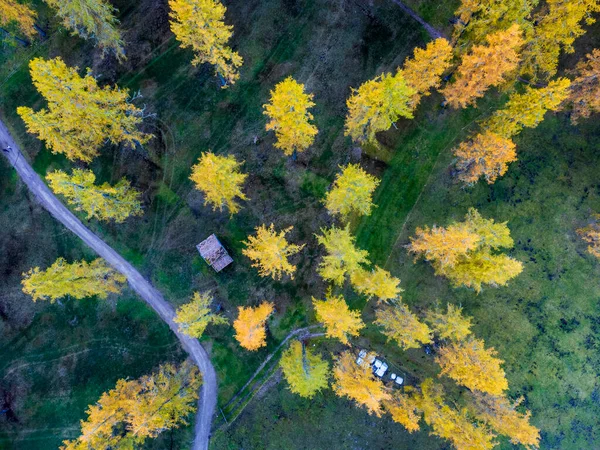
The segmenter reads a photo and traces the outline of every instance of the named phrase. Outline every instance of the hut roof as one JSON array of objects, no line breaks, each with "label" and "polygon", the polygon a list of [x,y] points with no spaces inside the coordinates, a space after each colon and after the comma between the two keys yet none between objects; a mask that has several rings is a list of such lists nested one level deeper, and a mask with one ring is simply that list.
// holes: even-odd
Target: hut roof
[{"label": "hut roof", "polygon": [[218,272],[233,262],[233,260],[215,235],[216,234],[211,234],[208,238],[197,245],[197,249],[205,261],[217,272]]}]

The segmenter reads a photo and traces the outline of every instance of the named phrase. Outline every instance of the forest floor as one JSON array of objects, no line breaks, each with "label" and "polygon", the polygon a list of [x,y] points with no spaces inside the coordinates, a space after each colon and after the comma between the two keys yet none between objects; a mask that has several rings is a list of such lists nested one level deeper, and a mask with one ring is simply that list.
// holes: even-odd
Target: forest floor
[{"label": "forest floor", "polygon": [[[312,324],[311,297],[323,295],[326,286],[313,272],[321,254],[312,235],[331,223],[321,201],[339,166],[358,159],[342,129],[349,90],[384,70],[393,70],[418,45],[422,46],[430,37],[391,1],[310,0],[226,1],[228,21],[235,26],[234,45],[246,60],[238,85],[220,91],[209,68],[191,69],[189,52],[182,51],[168,34],[164,3],[157,0],[118,0],[122,23],[127,32],[129,60],[123,68],[99,59],[78,39],[59,33],[41,46],[0,54],[0,111],[21,144],[28,149],[37,173],[70,166],[68,162],[47,152],[34,137],[27,135],[14,111],[20,105],[41,106],[24,64],[33,56],[62,55],[69,64],[92,67],[105,80],[142,92],[149,112],[158,112],[158,120],[147,125],[158,136],[143,152],[108,148],[91,167],[102,181],[114,182],[125,175],[144,191],[145,215],[120,226],[87,223],[161,290],[174,307],[186,301],[194,290],[212,290],[227,317],[235,318],[237,306],[273,299],[278,310],[269,324],[268,347],[250,355],[236,345],[231,328],[211,328],[203,340],[217,369],[220,407],[224,407],[292,330]],[[538,129],[524,131],[517,141],[519,160],[498,183],[465,189],[451,179],[452,147],[466,137],[506,96],[492,91],[477,107],[455,112],[442,108],[437,94],[422,103],[414,120],[398,122],[398,129],[380,135],[384,151],[362,155],[361,164],[381,179],[372,216],[352,222],[360,246],[370,252],[371,259],[402,279],[403,298],[417,313],[440,302],[459,304],[474,318],[475,333],[495,348],[504,360],[512,397],[523,396],[546,449],[597,448],[600,444],[596,423],[600,410],[598,401],[600,286],[598,265],[574,233],[600,205],[598,176],[600,130],[593,118],[573,128],[564,114],[550,115]],[[19,291],[20,273],[35,265],[45,267],[61,255],[70,260],[93,256],[24,197],[23,190],[6,164],[0,162],[0,271],[0,333],[7,344],[0,351],[3,362],[0,392],[11,414],[0,419],[0,447],[11,449],[55,449],[61,439],[74,437],[86,407],[118,379],[149,373],[157,364],[185,356],[174,338],[145,305],[128,293],[107,302],[67,300],[55,305],[33,303]],[[424,431],[410,435],[388,418],[374,418],[328,391],[308,401],[291,394],[283,382],[262,391],[260,401],[251,403],[233,425],[215,434],[212,446],[217,449],[388,448],[429,450],[448,447]],[[507,222],[516,243],[511,255],[525,263],[525,271],[508,287],[480,292],[453,288],[425,263],[414,264],[403,248],[417,226],[448,223],[464,216],[469,207],[477,207],[484,216]],[[265,132],[261,107],[275,83],[291,74],[315,94],[315,118],[320,131],[316,144],[296,161],[288,160],[272,147],[273,137]],[[241,213],[232,218],[208,209],[188,179],[191,164],[206,150],[236,154],[249,174],[248,198]],[[292,240],[308,244],[299,259],[296,280],[277,282],[259,278],[241,253],[242,241],[262,222],[281,228],[294,225]],[[370,324],[355,344],[381,353],[404,372],[408,383],[437,371],[423,350],[398,351]],[[205,266],[193,246],[215,231],[236,260],[234,265],[217,276]],[[431,24],[447,33],[456,1],[409,0],[405,2]],[[184,449],[191,440],[191,429],[182,428],[148,443],[148,448]],[[594,25],[562,66],[567,67],[592,48],[600,30]],[[366,323],[373,319],[373,306],[347,289],[347,299],[354,308],[362,308]],[[328,339],[311,341],[323,354],[340,348]],[[503,440],[500,448],[513,448]]]}]

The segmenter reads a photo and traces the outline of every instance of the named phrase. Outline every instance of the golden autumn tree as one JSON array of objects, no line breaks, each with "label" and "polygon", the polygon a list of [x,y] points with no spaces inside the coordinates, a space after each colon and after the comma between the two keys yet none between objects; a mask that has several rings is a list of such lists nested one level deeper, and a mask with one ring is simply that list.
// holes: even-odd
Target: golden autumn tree
[{"label": "golden autumn tree", "polygon": [[509,388],[502,366],[503,361],[495,357],[496,351],[492,348],[486,349],[483,340],[471,339],[459,342],[451,342],[441,348],[436,361],[442,369],[440,376],[447,375],[458,383],[472,390],[476,390],[494,395],[500,395]]},{"label": "golden autumn tree", "polygon": [[287,350],[283,352],[280,362],[280,365],[284,376],[289,385],[291,392],[310,399],[317,393],[328,386],[329,368],[329,363],[322,359],[320,355],[312,353],[304,344],[298,341],[294,341]]},{"label": "golden autumn tree", "polygon": [[523,53],[523,61],[521,67],[521,72],[535,80],[539,78],[548,78],[556,74],[558,66],[558,62],[561,52],[574,53],[573,42],[585,33],[582,23],[589,25],[595,22],[592,13],[600,11],[600,2],[596,0],[545,0],[545,6],[536,16],[534,20],[536,24],[533,34],[529,37]]},{"label": "golden autumn tree", "polygon": [[396,301],[389,304],[382,305],[375,311],[376,317],[375,324],[383,328],[382,332],[388,339],[388,341],[394,341],[398,346],[404,350],[412,348],[418,348],[425,344],[430,343],[432,339],[431,331],[427,325],[423,323],[400,301]]},{"label": "golden autumn tree", "polygon": [[431,229],[427,226],[423,228],[417,227],[415,237],[411,237],[411,242],[407,247],[410,253],[415,254],[417,258],[423,258],[429,261],[435,261],[440,268],[451,267],[457,264],[460,259],[477,248],[480,241],[480,237],[464,223],[454,223],[446,227],[438,227],[434,225]]},{"label": "golden autumn tree", "polygon": [[472,140],[461,143],[453,152],[457,158],[456,165],[458,179],[467,185],[471,185],[475,183],[482,177],[486,180],[488,184],[493,184],[496,180],[507,172],[508,168],[508,164],[517,160],[516,146],[510,138],[503,137],[491,132],[478,133]]},{"label": "golden autumn tree", "polygon": [[412,396],[410,390],[408,394],[396,389],[391,395],[391,399],[382,401],[385,411],[389,412],[394,422],[401,424],[410,433],[420,430],[419,422],[421,418],[421,414],[418,408],[418,402],[413,394]]},{"label": "golden autumn tree", "polygon": [[586,58],[578,63],[575,70],[576,78],[572,81],[569,98],[572,107],[571,122],[576,125],[580,118],[588,118],[593,113],[600,111],[600,49],[594,49],[591,53],[586,55]]},{"label": "golden autumn tree", "polygon": [[454,108],[464,108],[475,103],[476,99],[483,96],[490,87],[497,86],[505,82],[506,75],[516,69],[520,58],[520,49],[523,44],[522,32],[519,26],[515,24],[505,31],[501,31],[488,35],[486,39],[487,44],[474,46],[469,53],[464,56],[456,72],[454,83],[448,85],[441,91],[445,97],[448,104]]},{"label": "golden autumn tree", "polygon": [[270,119],[266,126],[266,131],[275,131],[277,139],[274,147],[283,150],[284,154],[289,156],[307,149],[313,143],[318,131],[316,126],[311,123],[313,116],[308,110],[314,106],[313,95],[304,93],[304,85],[297,82],[291,76],[276,85],[275,89],[271,91],[271,98],[268,104],[263,105],[265,115]]},{"label": "golden autumn tree", "polygon": [[367,355],[359,365],[355,360],[355,356],[349,351],[345,351],[336,358],[333,370],[334,382],[333,387],[334,391],[338,396],[347,397],[352,400],[357,404],[366,408],[369,414],[374,414],[379,417],[382,412],[382,402],[391,400],[393,398],[384,385],[382,381],[376,378],[368,361],[372,360],[373,355]]},{"label": "golden autumn tree", "polygon": [[268,229],[264,224],[256,228],[256,236],[248,236],[248,240],[243,243],[248,247],[241,252],[253,261],[252,267],[257,267],[259,270],[259,275],[265,277],[269,276],[276,280],[281,278],[284,273],[292,278],[297,267],[288,262],[288,257],[292,256],[300,251],[305,245],[297,245],[288,243],[285,236],[293,227],[286,228],[279,233],[276,232],[273,223]]},{"label": "golden autumn tree", "polygon": [[238,307],[238,318],[234,321],[233,325],[236,332],[235,337],[241,346],[247,350],[254,351],[266,345],[266,321],[273,312],[274,308],[272,303],[264,301],[258,307]]},{"label": "golden autumn tree", "polygon": [[198,163],[192,167],[192,174],[190,178],[194,183],[196,188],[204,193],[205,197],[205,204],[212,204],[214,210],[219,209],[221,212],[226,207],[232,215],[239,211],[240,206],[236,200],[236,197],[242,200],[248,200],[242,190],[242,186],[248,175],[240,172],[239,169],[242,163],[238,162],[233,155],[225,156],[220,156],[210,152],[204,152],[199,159]]},{"label": "golden autumn tree", "polygon": [[131,147],[147,142],[152,136],[136,130],[142,121],[143,111],[131,104],[128,91],[111,86],[99,87],[89,68],[83,78],[78,73],[78,67],[70,68],[59,58],[48,60],[36,58],[30,61],[30,71],[35,87],[48,103],[48,108],[35,112],[29,107],[20,107],[16,110],[26,124],[28,131],[38,136],[52,152],[64,154],[68,159],[89,162],[98,154],[98,149],[108,141],[114,144],[124,144]]},{"label": "golden autumn tree", "polygon": [[377,266],[372,270],[359,268],[351,272],[350,277],[350,281],[354,289],[358,292],[369,297],[375,297],[381,300],[388,300],[398,298],[403,290],[399,287],[400,281],[398,278],[394,277],[387,271]]},{"label": "golden autumn tree", "polygon": [[539,448],[540,435],[540,431],[529,422],[531,414],[529,411],[522,413],[516,410],[523,398],[518,399],[514,404],[504,396],[494,396],[476,391],[472,393],[473,397],[473,407],[474,413],[477,417],[485,422],[497,432],[510,438],[511,442],[516,445],[522,445],[528,449]]},{"label": "golden autumn tree", "polygon": [[216,325],[229,323],[226,318],[213,312],[210,307],[213,301],[212,296],[207,293],[201,293],[195,292],[191,301],[177,308],[174,322],[178,324],[178,329],[183,333],[191,337],[200,338],[203,334],[207,326],[212,323]]},{"label": "golden autumn tree", "polygon": [[428,43],[425,49],[415,48],[413,58],[406,59],[403,66],[403,72],[407,85],[413,89],[415,93],[411,99],[410,104],[413,110],[417,107],[423,97],[430,95],[430,90],[440,87],[442,74],[449,69],[453,54],[453,49],[449,42],[444,38],[440,38]]},{"label": "golden autumn tree", "polygon": [[361,329],[365,326],[361,318],[360,311],[354,311],[350,310],[343,296],[335,296],[328,292],[325,300],[318,300],[313,297],[312,300],[316,315],[316,319],[325,326],[327,337],[339,339],[344,344],[348,344],[348,336],[358,336]]},{"label": "golden autumn tree", "polygon": [[461,307],[456,307],[450,303],[448,303],[446,313],[432,310],[427,312],[426,319],[436,335],[445,340],[448,339],[454,341],[461,341],[471,334],[472,319],[463,315]]},{"label": "golden autumn tree", "polygon": [[361,215],[370,215],[373,205],[372,200],[372,196],[379,183],[378,179],[364,171],[358,164],[350,164],[342,169],[342,173],[337,175],[332,186],[331,190],[327,193],[325,201],[326,207],[330,214],[334,215],[338,214],[345,218],[351,213],[355,213]]},{"label": "golden autumn tree", "polygon": [[[445,276],[456,286],[464,286],[474,288],[476,292],[480,292],[484,283],[493,286],[503,286],[522,271],[522,263],[504,254],[497,254],[500,249],[513,247],[513,241],[506,223],[495,223],[493,219],[485,219],[472,207],[466,215],[464,222],[451,224],[448,228],[423,229],[417,228],[417,237],[411,237],[411,242],[407,247],[410,252],[415,254],[415,259],[422,258],[431,262],[437,275]],[[443,231],[438,230],[452,231],[447,235],[453,239],[441,239],[439,235],[443,236]]]},{"label": "golden autumn tree", "polygon": [[529,35],[533,26],[529,19],[533,10],[540,0],[524,0],[520,1],[508,0],[462,0],[455,14],[458,18],[454,32],[455,39],[459,41],[459,50],[471,43],[479,44],[484,41],[487,35],[509,28],[512,24],[517,24]]},{"label": "golden autumn tree", "polygon": [[434,383],[432,379],[427,379],[420,385],[421,393],[416,397],[418,409],[423,412],[423,416],[426,423],[431,426],[432,430],[431,434],[450,441],[457,450],[491,450],[495,445],[494,439],[495,435],[486,427],[476,423],[465,408],[460,410],[449,406],[444,402],[444,394],[442,386]]},{"label": "golden autumn tree", "polygon": [[140,192],[132,188],[126,179],[120,180],[116,185],[112,186],[107,183],[100,185],[95,185],[96,175],[90,170],[74,169],[71,176],[59,170],[45,175],[50,187],[56,193],[65,196],[69,205],[75,206],[75,210],[85,212],[88,219],[94,218],[106,221],[113,220],[117,223],[121,223],[129,217],[142,215],[142,209],[140,199]]},{"label": "golden autumn tree", "polygon": [[43,0],[55,9],[58,17],[62,19],[62,24],[74,34],[82,38],[94,40],[104,54],[110,51],[114,53],[120,61],[126,58],[125,56],[121,34],[118,28],[119,21],[115,18],[116,9],[106,0]]},{"label": "golden autumn tree", "polygon": [[195,55],[192,61],[193,66],[206,63],[213,65],[216,73],[222,80],[224,89],[229,84],[234,84],[239,77],[239,69],[243,62],[242,57],[227,45],[233,33],[233,26],[225,24],[224,19],[226,8],[219,0],[169,0],[169,5],[171,9],[170,18],[170,27],[183,48],[191,48]]},{"label": "golden autumn tree", "polygon": [[0,26],[4,27],[10,25],[11,23],[15,23],[23,34],[29,38],[33,38],[35,31],[34,27],[37,16],[37,13],[27,5],[19,3],[15,0],[0,0]]},{"label": "golden autumn tree", "polygon": [[111,449],[128,449],[139,448],[149,438],[155,438],[164,431],[188,424],[187,419],[197,406],[198,390],[201,384],[201,376],[197,367],[191,363],[186,361],[179,367],[169,364],[161,365],[155,373],[142,377],[136,380],[118,380],[115,388],[103,394],[96,404],[88,406],[86,421],[81,420],[81,434],[77,439],[63,442],[60,450]]},{"label": "golden autumn tree", "polygon": [[356,143],[374,142],[376,133],[390,128],[400,117],[413,118],[413,110],[411,103],[416,92],[405,80],[403,72],[399,70],[396,74],[386,73],[364,83],[357,89],[353,89],[351,97],[347,101],[348,112],[345,125],[345,134],[353,139]]},{"label": "golden autumn tree", "polygon": [[587,249],[589,253],[593,255],[598,258],[600,258],[600,214],[593,214],[593,222],[587,226],[576,230],[577,234],[587,243],[589,244]]},{"label": "golden autumn tree", "polygon": [[524,93],[513,93],[504,107],[493,114],[490,119],[485,122],[483,126],[486,130],[497,135],[509,138],[521,132],[523,128],[535,128],[542,122],[547,111],[557,111],[568,97],[571,82],[565,78],[560,78],[550,82],[546,87],[540,88],[535,88],[527,86]]},{"label": "golden autumn tree", "polygon": [[327,252],[319,266],[319,274],[325,279],[339,285],[343,284],[345,277],[361,267],[361,264],[367,263],[368,252],[355,248],[355,237],[350,234],[349,226],[342,228],[336,228],[335,226],[329,229],[321,229],[322,234],[316,236],[319,244],[323,245]]},{"label": "golden autumn tree", "polygon": [[48,300],[53,303],[58,299],[67,296],[77,299],[81,299],[91,296],[96,296],[102,299],[106,299],[110,293],[120,293],[122,284],[126,281],[125,277],[110,267],[103,259],[99,258],[91,262],[81,261],[70,264],[63,258],[59,258],[50,267],[43,271],[36,267],[23,274],[22,284],[24,293],[31,295],[34,301],[41,300]]}]

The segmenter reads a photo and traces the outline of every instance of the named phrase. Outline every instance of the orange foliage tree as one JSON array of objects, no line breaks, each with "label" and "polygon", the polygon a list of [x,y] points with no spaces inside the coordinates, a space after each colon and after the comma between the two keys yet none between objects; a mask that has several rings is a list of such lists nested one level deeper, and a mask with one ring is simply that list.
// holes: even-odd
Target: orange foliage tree
[{"label": "orange foliage tree", "polygon": [[442,90],[448,104],[455,108],[463,108],[474,103],[477,98],[482,97],[488,88],[499,85],[506,81],[505,75],[516,69],[519,62],[519,51],[523,43],[522,33],[519,26],[515,24],[505,31],[500,31],[487,36],[487,45],[474,46],[470,53],[464,56],[456,74],[455,81]]},{"label": "orange foliage tree", "polygon": [[382,412],[382,402],[392,400],[392,396],[388,391],[382,381],[375,377],[369,362],[374,357],[371,354],[367,355],[360,364],[357,364],[355,357],[351,352],[345,351],[336,359],[333,371],[334,380],[333,389],[338,396],[345,396],[356,402],[360,406],[364,406],[370,414],[374,414],[379,417]]},{"label": "orange foliage tree", "polygon": [[583,228],[578,229],[577,233],[583,240],[589,244],[588,248],[588,252],[598,258],[600,258],[600,214],[593,214],[594,221],[589,225]]},{"label": "orange foliage tree", "polygon": [[267,318],[274,312],[274,307],[272,303],[266,301],[256,307],[238,307],[239,312],[238,317],[234,322],[233,325],[236,332],[235,337],[242,347],[246,348],[247,350],[254,351],[266,345],[266,331],[265,326]]},{"label": "orange foliage tree", "polygon": [[591,53],[587,55],[585,60],[579,62],[576,67],[576,76],[571,85],[569,100],[572,105],[573,110],[571,116],[572,123],[576,124],[580,118],[588,118],[592,113],[600,111],[600,49],[594,49]]},{"label": "orange foliage tree", "polygon": [[471,185],[477,182],[479,178],[484,177],[488,184],[492,184],[496,181],[498,177],[503,176],[508,171],[508,164],[517,160],[516,146],[512,140],[488,131],[489,132],[479,133],[470,141],[462,142],[458,147],[454,149],[454,153],[457,158],[456,166],[458,179],[466,184]]},{"label": "orange foliage tree", "polygon": [[439,87],[441,83],[441,78],[443,74],[450,66],[453,54],[451,44],[444,38],[440,38],[428,43],[425,49],[415,48],[413,58],[408,59],[404,62],[403,69],[404,77],[408,86],[412,88],[415,92],[411,100],[411,105],[414,110],[420,102],[422,97],[430,95],[430,90]]},{"label": "orange foliage tree", "polygon": [[14,0],[0,0],[0,26],[6,26],[14,22],[23,34],[30,38],[34,36],[35,32],[34,27],[37,14],[35,11],[26,5],[19,3]]}]

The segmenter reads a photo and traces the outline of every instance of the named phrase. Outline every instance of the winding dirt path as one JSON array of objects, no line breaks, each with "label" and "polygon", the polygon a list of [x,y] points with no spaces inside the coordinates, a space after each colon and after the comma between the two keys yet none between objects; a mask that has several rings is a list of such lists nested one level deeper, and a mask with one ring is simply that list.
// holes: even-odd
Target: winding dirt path
[{"label": "winding dirt path", "polygon": [[177,325],[173,320],[175,313],[174,309],[156,289],[129,263],[99,237],[91,231],[64,206],[54,195],[32,168],[25,158],[3,122],[0,120],[0,148],[21,179],[35,196],[43,207],[55,218],[76,235],[114,268],[126,277],[130,285],[160,317],[170,327],[194,362],[199,368],[203,377],[195,426],[195,438],[192,450],[207,450],[210,436],[210,430],[217,400],[217,385],[216,374],[207,353],[198,340],[189,337],[179,332]]}]

